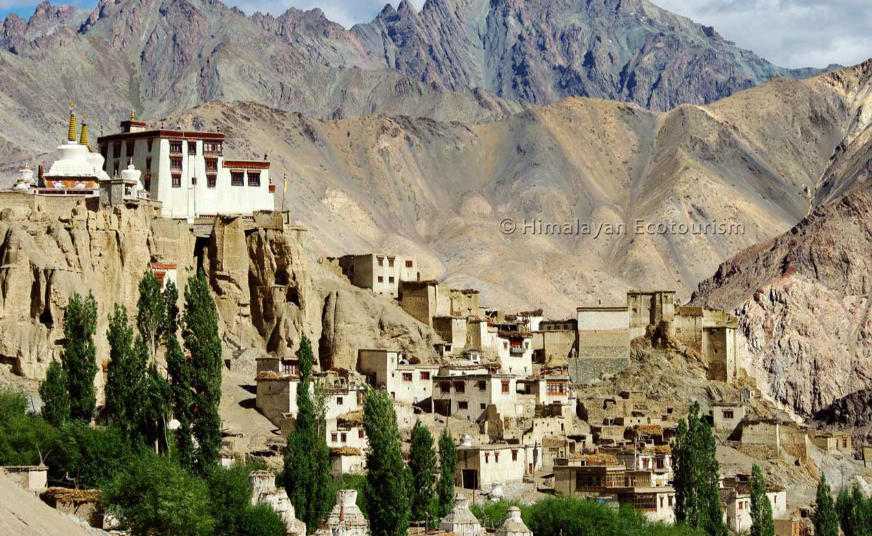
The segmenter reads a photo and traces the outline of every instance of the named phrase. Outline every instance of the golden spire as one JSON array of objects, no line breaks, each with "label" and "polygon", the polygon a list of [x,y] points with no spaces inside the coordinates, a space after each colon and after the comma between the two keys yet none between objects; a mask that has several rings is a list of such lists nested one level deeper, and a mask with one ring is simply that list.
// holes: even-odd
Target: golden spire
[{"label": "golden spire", "polygon": [[68,134],[68,141],[75,142],[77,138],[77,130],[75,112],[74,113],[75,105],[70,103],[70,112]]},{"label": "golden spire", "polygon": [[89,139],[88,134],[86,114],[82,114],[82,126],[80,138],[79,143],[84,146],[89,147]]},{"label": "golden spire", "polygon": [[136,121],[136,117],[135,110],[131,108],[130,121]]}]

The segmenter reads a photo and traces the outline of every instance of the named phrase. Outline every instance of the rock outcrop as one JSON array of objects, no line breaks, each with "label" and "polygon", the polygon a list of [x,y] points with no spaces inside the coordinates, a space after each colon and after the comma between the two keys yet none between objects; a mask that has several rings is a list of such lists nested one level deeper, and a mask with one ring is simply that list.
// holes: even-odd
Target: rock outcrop
[{"label": "rock outcrop", "polygon": [[692,302],[736,311],[740,319],[740,327],[746,339],[751,367],[761,386],[773,398],[801,415],[809,417],[853,393],[872,387],[872,305],[870,298],[872,266],[872,189],[867,185],[834,202],[819,208],[784,235],[749,249],[723,264],[713,277],[701,283]]},{"label": "rock outcrop", "polygon": [[[302,242],[302,230],[287,227],[278,213],[256,215],[254,223],[237,218],[219,219],[209,228],[191,227],[185,222],[155,217],[148,208],[101,210],[64,199],[5,194],[0,199],[0,362],[9,366],[16,375],[39,378],[51,360],[58,357],[63,336],[63,312],[70,294],[92,292],[98,302],[98,361],[105,364],[109,354],[105,334],[107,316],[116,302],[135,312],[139,280],[152,263],[177,265],[179,289],[196,270],[203,269],[211,283],[220,317],[220,330],[229,352],[252,347],[258,351],[244,353],[248,358],[266,352],[281,356],[293,356],[303,335],[310,337],[317,353],[322,340],[320,362],[354,369],[358,348],[399,348],[426,361],[434,360],[435,333],[409,316],[392,301],[355,288],[312,261]],[[328,309],[334,312],[328,319],[324,314]]]}]

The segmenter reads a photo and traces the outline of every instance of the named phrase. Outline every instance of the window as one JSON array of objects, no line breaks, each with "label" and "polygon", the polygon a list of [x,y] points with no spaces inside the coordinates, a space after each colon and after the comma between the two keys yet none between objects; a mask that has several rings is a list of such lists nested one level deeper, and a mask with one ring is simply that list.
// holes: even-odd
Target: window
[{"label": "window", "polygon": [[411,260],[406,260],[405,263],[406,268],[412,268],[413,266],[413,261]]},{"label": "window", "polygon": [[497,463],[499,462],[499,452],[496,452],[494,453],[495,463]]},{"label": "window", "polygon": [[104,159],[105,161],[108,157],[108,145],[104,144],[103,143],[100,147],[100,152]]},{"label": "window", "polygon": [[152,162],[152,158],[151,157],[147,157],[146,160],[146,164],[145,169],[146,171],[150,171]]},{"label": "window", "polygon": [[485,459],[485,463],[489,463],[490,452],[486,452],[484,453]]},{"label": "window", "polygon": [[147,151],[151,153],[152,149],[153,138],[148,138],[147,141]]},{"label": "window", "polygon": [[734,418],[734,414],[733,411],[724,411],[723,414],[723,418],[727,420],[731,420]]},{"label": "window", "polygon": [[440,389],[441,393],[446,394],[450,393],[450,383],[448,382],[441,382],[440,385]]},{"label": "window", "polygon": [[144,187],[146,191],[150,192],[151,188],[151,174],[146,174],[144,180]]},{"label": "window", "polygon": [[458,401],[458,408],[461,410],[467,410],[468,408],[468,402],[464,401],[460,401],[459,403]]},{"label": "window", "polygon": [[412,380],[412,373],[405,373],[405,371],[402,375],[402,378],[404,382],[411,382]]},{"label": "window", "polygon": [[431,376],[429,371],[422,371],[420,374],[421,381],[422,380],[429,380]]},{"label": "window", "polygon": [[518,459],[518,451],[516,450],[512,450],[512,461],[517,461]]},{"label": "window", "polygon": [[744,505],[742,501],[739,501],[738,506],[738,510],[743,510]]},{"label": "window", "polygon": [[480,391],[485,391],[487,388],[487,382],[482,380],[477,382],[477,386]]},{"label": "window", "polygon": [[480,408],[481,410],[485,410],[486,408],[486,404],[484,403],[480,403]]},{"label": "window", "polygon": [[210,188],[215,188],[217,184],[217,175],[215,174],[207,174],[207,187]]},{"label": "window", "polygon": [[205,154],[220,154],[222,151],[222,142],[203,142],[203,150]]},{"label": "window", "polygon": [[359,428],[358,431],[358,438],[363,439],[364,437],[364,430],[363,428]]},{"label": "window", "polygon": [[182,152],[182,141],[180,140],[170,140],[169,146],[170,148],[170,153],[173,154],[181,154]]},{"label": "window", "polygon": [[377,278],[377,282],[379,283],[383,283],[384,281],[384,280],[383,276],[378,276]]},{"label": "window", "polygon": [[377,262],[380,267],[384,266],[384,258],[382,257],[377,257]]},{"label": "window", "polygon": [[341,442],[345,443],[346,441],[347,443],[347,435],[346,433],[342,433],[341,436]]},{"label": "window", "polygon": [[465,393],[465,383],[463,382],[454,382],[454,388],[456,393]]},{"label": "window", "polygon": [[217,171],[218,167],[218,160],[214,158],[206,158],[205,161],[206,170],[209,171]]},{"label": "window", "polygon": [[502,393],[504,394],[508,394],[509,392],[510,383],[508,380],[504,380],[500,383],[502,383]]},{"label": "window", "polygon": [[395,282],[395,277],[391,276],[389,278],[389,282],[390,284],[394,284]]},{"label": "window", "polygon": [[336,433],[331,433],[331,441],[333,442],[337,442],[338,440],[338,434]]},{"label": "window", "polygon": [[171,157],[170,160],[170,166],[171,170],[175,170],[180,171],[182,170],[182,163],[183,161],[181,157]]},{"label": "window", "polygon": [[117,176],[119,171],[119,162],[116,161],[114,164],[114,176]]},{"label": "window", "polygon": [[172,178],[172,187],[175,188],[180,188],[181,186],[181,176],[179,175],[173,175]]},{"label": "window", "polygon": [[341,405],[340,406],[344,404],[344,400],[343,397],[337,397],[337,405]]},{"label": "window", "polygon": [[248,171],[248,187],[259,187],[261,183],[260,182],[260,172],[254,172]]},{"label": "window", "polygon": [[394,267],[395,259],[396,258],[389,257],[388,259],[389,267]]},{"label": "window", "polygon": [[244,172],[231,172],[231,186],[244,186]]},{"label": "window", "polygon": [[197,153],[196,141],[190,140],[187,142],[188,148],[188,154],[191,156],[195,156]]}]

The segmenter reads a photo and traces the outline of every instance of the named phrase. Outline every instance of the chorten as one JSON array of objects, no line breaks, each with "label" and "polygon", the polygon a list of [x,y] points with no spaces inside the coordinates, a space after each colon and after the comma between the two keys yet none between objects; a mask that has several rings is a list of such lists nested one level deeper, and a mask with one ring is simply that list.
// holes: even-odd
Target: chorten
[{"label": "chorten", "polygon": [[56,149],[61,155],[52,165],[44,177],[46,187],[60,189],[98,189],[100,180],[109,180],[109,176],[103,169],[104,158],[98,153],[92,153],[87,145],[88,137],[86,122],[84,125],[81,140],[78,135],[75,106],[71,104],[70,111],[67,140]]},{"label": "chorten", "polygon": [[20,170],[13,189],[20,191],[26,191],[36,186],[33,176],[33,172],[28,165],[25,164]]},{"label": "chorten", "polygon": [[455,497],[453,509],[441,521],[439,527],[441,530],[463,536],[483,536],[485,532],[478,520],[470,510],[468,499],[459,495]]}]

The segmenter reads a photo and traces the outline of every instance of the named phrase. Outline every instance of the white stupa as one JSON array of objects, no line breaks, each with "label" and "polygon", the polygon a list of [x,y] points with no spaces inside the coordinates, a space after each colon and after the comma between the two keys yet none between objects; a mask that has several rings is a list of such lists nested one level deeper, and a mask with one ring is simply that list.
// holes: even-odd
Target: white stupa
[{"label": "white stupa", "polygon": [[508,515],[503,526],[496,530],[495,536],[533,536],[532,531],[526,526],[521,517],[521,510],[516,506],[511,506],[508,511]]},{"label": "white stupa", "polygon": [[71,106],[67,141],[56,149],[61,156],[52,164],[49,170],[44,176],[46,187],[53,188],[80,189],[98,189],[100,181],[111,179],[103,169],[105,161],[101,154],[90,152],[86,116],[83,115],[81,138],[77,140],[76,117],[73,104]]},{"label": "white stupa", "polygon": [[25,164],[19,171],[14,187],[15,191],[27,191],[36,186],[33,176],[33,172],[28,165]]}]

